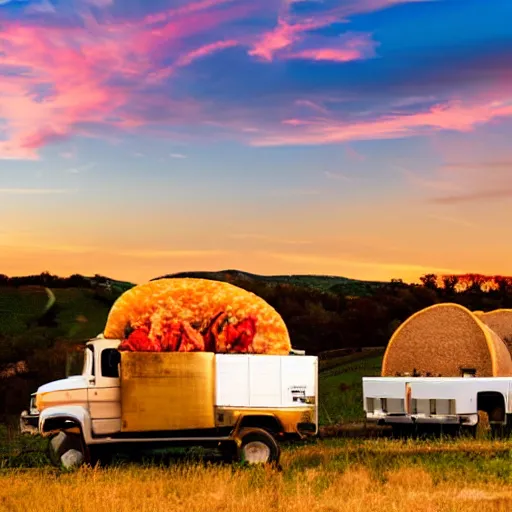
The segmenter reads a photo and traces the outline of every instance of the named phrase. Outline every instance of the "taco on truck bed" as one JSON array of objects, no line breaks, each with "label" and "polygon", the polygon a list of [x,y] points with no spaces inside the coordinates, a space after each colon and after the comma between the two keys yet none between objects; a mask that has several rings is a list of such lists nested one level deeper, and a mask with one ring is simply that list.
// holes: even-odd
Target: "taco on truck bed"
[{"label": "taco on truck bed", "polygon": [[274,354],[286,355],[290,353],[291,345],[288,330],[282,318],[266,301],[254,294],[228,283],[192,278],[171,278],[152,281],[135,287],[123,293],[116,301],[110,311],[104,332],[105,338],[122,340],[118,350],[168,352],[198,352]]}]

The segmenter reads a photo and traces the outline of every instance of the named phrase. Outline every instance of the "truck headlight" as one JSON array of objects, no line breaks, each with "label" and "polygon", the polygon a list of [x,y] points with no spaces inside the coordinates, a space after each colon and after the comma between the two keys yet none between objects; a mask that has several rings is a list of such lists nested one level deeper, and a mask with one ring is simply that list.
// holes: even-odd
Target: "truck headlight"
[{"label": "truck headlight", "polygon": [[43,404],[43,402],[41,394],[37,393],[34,400],[34,406],[37,411],[41,412]]},{"label": "truck headlight", "polygon": [[32,395],[30,401],[29,410],[30,414],[36,414],[39,412],[37,408],[36,401],[36,396]]}]

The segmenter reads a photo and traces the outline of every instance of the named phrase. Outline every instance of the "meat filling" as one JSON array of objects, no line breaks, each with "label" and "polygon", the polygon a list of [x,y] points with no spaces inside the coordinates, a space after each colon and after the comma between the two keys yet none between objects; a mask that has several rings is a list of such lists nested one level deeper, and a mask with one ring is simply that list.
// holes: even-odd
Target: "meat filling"
[{"label": "meat filling", "polygon": [[199,352],[234,353],[252,353],[252,343],[256,334],[256,319],[252,316],[233,324],[228,314],[224,312],[218,312],[209,322],[199,326],[192,326],[189,322],[164,319],[159,315],[155,316],[149,324],[135,327],[127,325],[125,331],[125,338],[118,348],[122,351],[149,352]]}]

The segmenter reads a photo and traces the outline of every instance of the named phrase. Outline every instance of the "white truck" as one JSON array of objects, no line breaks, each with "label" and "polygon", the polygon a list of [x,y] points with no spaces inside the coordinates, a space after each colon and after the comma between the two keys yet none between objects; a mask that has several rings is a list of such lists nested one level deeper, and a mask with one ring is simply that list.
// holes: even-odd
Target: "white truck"
[{"label": "white truck", "polygon": [[364,408],[367,421],[381,425],[389,425],[398,430],[409,427],[431,424],[460,426],[475,429],[483,413],[487,414],[491,429],[497,431],[509,426],[512,413],[512,377],[476,377],[469,375],[458,377],[366,377],[362,378]]},{"label": "white truck", "polygon": [[50,450],[53,461],[66,467],[108,459],[121,445],[154,446],[214,446],[231,460],[241,460],[250,463],[277,463],[281,454],[278,441],[290,438],[301,439],[318,434],[318,363],[316,357],[303,355],[247,355],[243,354],[118,352],[119,340],[104,339],[101,335],[86,344],[82,374],[43,385],[33,394],[29,410],[21,413],[20,430],[51,438]]}]

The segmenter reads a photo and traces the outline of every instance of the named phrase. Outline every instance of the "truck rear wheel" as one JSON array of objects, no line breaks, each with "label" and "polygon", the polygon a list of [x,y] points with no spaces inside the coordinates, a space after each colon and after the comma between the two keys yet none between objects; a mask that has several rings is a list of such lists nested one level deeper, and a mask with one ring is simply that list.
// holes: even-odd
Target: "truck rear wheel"
[{"label": "truck rear wheel", "polygon": [[278,464],[280,457],[280,449],[278,443],[272,435],[263,429],[257,428],[246,428],[241,430],[237,437],[241,440],[238,452],[238,457],[240,461],[251,465],[258,464]]}]

